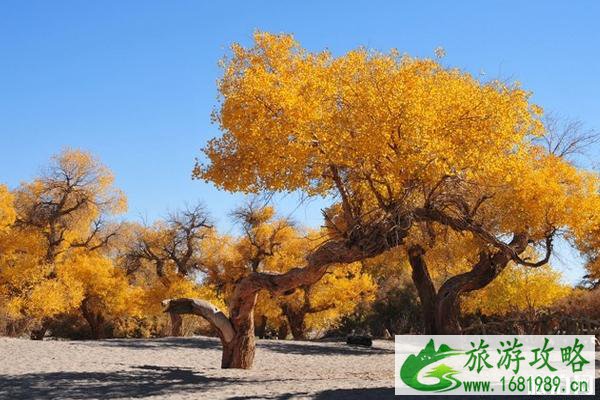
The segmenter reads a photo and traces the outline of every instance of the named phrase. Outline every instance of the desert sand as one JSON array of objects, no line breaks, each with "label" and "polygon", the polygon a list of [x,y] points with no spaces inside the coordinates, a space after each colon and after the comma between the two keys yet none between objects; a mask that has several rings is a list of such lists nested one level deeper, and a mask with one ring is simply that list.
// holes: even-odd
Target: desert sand
[{"label": "desert sand", "polygon": [[350,397],[363,399],[393,397],[394,346],[392,341],[375,341],[373,348],[350,347],[342,343],[325,343],[259,340],[254,368],[249,371],[220,369],[220,343],[214,338],[194,337],[144,340],[60,341],[56,340],[34,341],[20,339],[0,338],[0,399],[167,399],[289,399],[293,398],[344,399]]},{"label": "desert sand", "polygon": [[220,344],[215,338],[195,337],[187,338],[142,339],[90,341],[61,341],[57,340],[33,341],[22,339],[0,338],[0,399],[14,400],[63,399],[246,399],[393,399],[394,342],[390,341],[375,341],[372,348],[351,347],[339,342],[302,342],[267,340],[259,340],[254,368],[249,371],[220,369]]}]

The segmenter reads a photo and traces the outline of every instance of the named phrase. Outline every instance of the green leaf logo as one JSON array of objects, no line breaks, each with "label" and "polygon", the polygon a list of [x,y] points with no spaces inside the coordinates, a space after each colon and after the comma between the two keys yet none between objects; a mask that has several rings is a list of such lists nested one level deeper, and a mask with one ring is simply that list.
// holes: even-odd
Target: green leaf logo
[{"label": "green leaf logo", "polygon": [[465,352],[453,349],[443,343],[436,352],[433,338],[427,344],[416,356],[412,354],[407,357],[400,370],[400,377],[403,382],[410,387],[419,391],[440,392],[450,391],[459,387],[461,383],[454,375],[460,373],[449,366],[444,364],[440,364],[426,373],[425,377],[430,377],[437,378],[439,382],[432,384],[424,384],[418,380],[419,373],[426,367],[436,362],[451,356],[459,355]]}]

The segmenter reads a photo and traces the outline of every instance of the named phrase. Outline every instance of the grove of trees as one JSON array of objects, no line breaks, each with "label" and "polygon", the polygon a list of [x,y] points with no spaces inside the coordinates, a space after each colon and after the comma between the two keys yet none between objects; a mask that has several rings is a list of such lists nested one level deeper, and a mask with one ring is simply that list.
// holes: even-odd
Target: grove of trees
[{"label": "grove of trees", "polygon": [[[360,48],[340,56],[304,50],[291,36],[257,32],[252,47],[233,45],[219,84],[220,102],[213,116],[222,134],[205,145],[205,161],[197,163],[193,177],[211,182],[222,190],[250,194],[253,199],[230,214],[240,234],[221,235],[203,205],[186,207],[150,224],[120,221],[118,215],[126,210],[126,196],[114,186],[112,173],[88,152],[67,149],[53,158],[42,175],[13,189],[0,185],[0,329],[6,334],[27,334],[40,339],[48,332],[91,337],[185,335],[183,314],[200,315],[209,325],[194,325],[191,332],[214,332],[223,344],[222,368],[251,368],[255,356],[255,336],[302,339],[350,329],[394,334],[408,332],[460,334],[463,317],[469,314],[502,316],[512,312],[530,315],[566,300],[575,293],[548,264],[557,240],[570,244],[585,257],[591,283],[600,280],[600,181],[597,173],[578,166],[571,157],[583,139],[572,131],[560,135],[543,121],[543,110],[530,101],[531,94],[518,85],[493,80],[484,82],[463,71],[443,66],[439,60],[413,58],[394,51],[382,53]],[[262,194],[294,192],[329,199],[322,227],[309,229],[277,214],[274,206],[258,201]]]}]

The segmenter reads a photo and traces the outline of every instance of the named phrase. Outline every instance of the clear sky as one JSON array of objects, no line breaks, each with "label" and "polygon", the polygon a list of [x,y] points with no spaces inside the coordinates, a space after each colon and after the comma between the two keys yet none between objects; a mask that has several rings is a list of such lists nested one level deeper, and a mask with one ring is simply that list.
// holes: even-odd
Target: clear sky
[{"label": "clear sky", "polygon": [[[296,1],[60,1],[0,1],[0,181],[12,187],[35,176],[50,156],[67,146],[91,150],[116,173],[117,185],[128,194],[130,209],[127,217],[153,219],[185,203],[203,199],[220,228],[226,231],[231,227],[227,214],[243,197],[220,192],[208,184],[191,180],[191,168],[205,141],[219,133],[208,117],[216,102],[217,62],[233,41],[249,45],[254,29],[293,33],[303,46],[314,51],[328,48],[336,55],[361,45],[383,50],[395,48],[416,56],[432,56],[435,48],[442,45],[447,53],[443,63],[489,77],[518,79],[524,87],[534,92],[534,101],[548,110],[584,121],[588,127],[600,129],[600,1]],[[315,226],[321,222],[319,201],[297,207],[297,198],[287,196],[281,203],[282,211],[302,223]],[[570,266],[570,254],[563,250],[564,268],[571,282],[581,276],[581,267]]]}]

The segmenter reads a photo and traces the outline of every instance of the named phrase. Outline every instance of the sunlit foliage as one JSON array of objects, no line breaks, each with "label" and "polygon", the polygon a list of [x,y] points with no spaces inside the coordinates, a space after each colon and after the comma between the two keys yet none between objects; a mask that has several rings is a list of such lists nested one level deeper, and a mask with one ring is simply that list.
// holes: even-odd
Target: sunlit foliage
[{"label": "sunlit foliage", "polygon": [[462,304],[464,310],[471,313],[478,312],[484,315],[495,315],[502,316],[510,313],[535,317],[536,312],[550,307],[559,300],[568,296],[573,289],[561,282],[561,274],[548,265],[537,268],[531,268],[521,267],[513,264],[504,270],[495,281],[485,288],[467,297]]},{"label": "sunlit foliage", "polygon": [[0,233],[13,223],[16,216],[13,203],[13,195],[10,193],[5,185],[0,185]]}]

